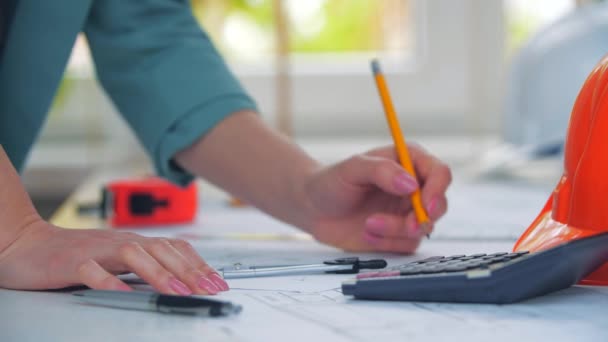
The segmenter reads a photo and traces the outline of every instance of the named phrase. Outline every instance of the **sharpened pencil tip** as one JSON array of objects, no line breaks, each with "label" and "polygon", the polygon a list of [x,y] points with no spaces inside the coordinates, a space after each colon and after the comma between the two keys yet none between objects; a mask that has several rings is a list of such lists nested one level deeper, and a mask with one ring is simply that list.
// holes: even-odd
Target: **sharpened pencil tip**
[{"label": "sharpened pencil tip", "polygon": [[427,239],[430,239],[430,235],[432,231],[432,227],[430,223],[429,222],[425,222],[420,225],[420,228],[425,235],[426,235]]},{"label": "sharpened pencil tip", "polygon": [[372,59],[371,63],[371,67],[374,74],[374,75],[382,72],[381,71],[380,65],[378,59]]}]

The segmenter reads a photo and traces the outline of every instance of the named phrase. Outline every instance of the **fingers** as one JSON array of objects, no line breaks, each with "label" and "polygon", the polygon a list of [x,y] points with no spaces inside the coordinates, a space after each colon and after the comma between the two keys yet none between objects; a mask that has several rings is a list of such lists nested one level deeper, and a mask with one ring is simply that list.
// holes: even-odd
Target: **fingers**
[{"label": "fingers", "polygon": [[414,252],[418,247],[420,243],[421,239],[415,239],[388,237],[381,236],[370,233],[366,231],[363,234],[363,240],[375,251],[395,253],[409,254]]},{"label": "fingers", "polygon": [[211,267],[210,267],[196,251],[191,244],[183,240],[171,240],[172,245],[198,269],[208,276],[209,280],[218,287],[221,291],[225,291],[229,290],[229,287],[225,280]]},{"label": "fingers", "polygon": [[149,284],[162,293],[182,295],[191,295],[193,291],[164,267],[142,247],[139,243],[130,241],[124,243],[120,246],[118,251],[119,257],[129,270],[133,272]]},{"label": "fingers", "polygon": [[[343,176],[346,182],[357,185],[365,185],[374,184],[386,192],[395,195],[406,195],[416,190],[419,185],[417,180],[406,172],[398,162],[398,158],[393,147],[385,147],[370,151],[363,155],[359,155],[351,158],[345,164]],[[442,216],[448,206],[444,196],[452,180],[452,176],[449,166],[427,152],[421,147],[411,143],[409,149],[411,159],[417,172],[416,176],[422,185],[421,191],[423,202],[430,216],[436,219]],[[431,214],[430,211],[436,211],[436,215]]]},{"label": "fingers", "polygon": [[[441,217],[447,212],[448,204],[446,196],[443,193],[432,197],[430,201],[428,201],[427,210],[430,217],[432,221],[435,221]],[[425,196],[423,192],[423,202]]]},{"label": "fingers", "polygon": [[421,238],[423,234],[420,229],[415,216],[411,215],[403,216],[380,213],[372,215],[365,221],[365,233],[378,237],[402,239],[417,239]]},{"label": "fingers", "polygon": [[[442,180],[441,184],[445,184],[445,189],[451,183],[452,177],[449,167],[442,161],[426,151],[424,148],[414,143],[408,143],[408,150],[418,178],[422,184],[426,185],[426,181],[431,177],[437,177]],[[399,161],[395,148],[392,146],[387,146],[368,151],[365,155],[372,157],[391,159],[397,162]]]},{"label": "fingers", "polygon": [[367,187],[365,186],[375,185],[387,193],[399,196],[410,194],[418,188],[418,184],[414,177],[405,171],[396,161],[384,158],[366,155],[359,155],[352,157],[342,164],[342,177],[345,182],[352,185]]},{"label": "fingers", "polygon": [[422,188],[422,198],[429,215],[433,216],[430,212],[439,209],[430,207],[443,205],[442,201],[446,203],[445,198],[445,194],[452,181],[452,175],[449,166],[438,159],[420,148],[413,148],[411,151],[411,157],[417,171],[417,175],[423,185]]},{"label": "fingers", "polygon": [[446,191],[451,182],[452,178],[451,173],[448,167],[441,163],[436,163],[428,170],[421,193],[422,201],[432,221],[435,221],[445,214],[447,207]]},{"label": "fingers", "polygon": [[[421,192],[423,203],[430,217],[435,221],[443,215],[447,209],[447,202],[445,194],[452,181],[452,175],[449,167],[439,159],[430,154],[421,147],[415,144],[409,144],[409,148],[410,156],[416,170],[417,177],[421,184]],[[395,149],[391,146],[368,151],[367,155],[379,158],[385,158],[393,160],[398,160]]]},{"label": "fingers", "polygon": [[129,286],[114,275],[110,274],[95,261],[90,259],[85,262],[79,267],[78,272],[80,281],[85,285],[93,289],[125,291],[129,291],[133,290]]},{"label": "fingers", "polygon": [[411,215],[404,216],[380,213],[378,213],[371,216],[366,220],[362,238],[373,250],[377,251],[399,253],[413,253],[417,248],[424,234],[421,230],[415,216]]},{"label": "fingers", "polygon": [[152,239],[149,243],[144,245],[149,254],[157,260],[165,269],[170,270],[173,275],[184,283],[193,292],[199,294],[217,294],[221,289],[211,281],[206,273],[192,263],[173,246],[169,240],[163,239]]},{"label": "fingers", "polygon": [[110,259],[107,259],[105,263],[111,272],[92,259],[88,260],[81,265],[78,270],[79,279],[83,284],[96,289],[130,290],[131,288],[111,273],[120,273],[118,270],[128,270],[136,274],[157,290],[163,293],[182,295],[201,294],[214,294],[228,289],[227,283],[211,268],[207,265],[190,244],[182,240],[171,240],[160,238],[145,238],[132,234],[124,234],[120,236],[125,240],[119,242]]}]

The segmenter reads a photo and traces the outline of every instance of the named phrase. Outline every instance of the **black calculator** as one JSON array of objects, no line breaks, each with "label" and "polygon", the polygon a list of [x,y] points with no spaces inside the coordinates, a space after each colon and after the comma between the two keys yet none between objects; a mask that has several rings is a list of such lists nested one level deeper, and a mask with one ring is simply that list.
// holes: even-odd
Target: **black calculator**
[{"label": "black calculator", "polygon": [[523,252],[441,256],[432,257],[408,263],[376,272],[368,272],[359,274],[356,279],[345,281],[342,285],[342,294],[353,296],[358,299],[431,302],[488,303],[500,304],[513,303],[549,293],[572,286],[603,264],[608,261],[608,232],[572,241],[543,251],[533,253]]}]

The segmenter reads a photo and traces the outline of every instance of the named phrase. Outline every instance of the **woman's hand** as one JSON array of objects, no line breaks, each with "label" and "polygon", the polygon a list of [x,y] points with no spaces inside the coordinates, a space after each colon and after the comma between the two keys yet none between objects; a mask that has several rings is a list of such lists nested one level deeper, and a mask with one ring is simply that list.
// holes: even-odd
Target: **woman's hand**
[{"label": "woman's hand", "polygon": [[397,162],[393,146],[374,150],[329,167],[323,167],[291,141],[278,134],[265,124],[258,115],[250,111],[234,112],[210,132],[190,146],[176,154],[175,161],[183,168],[206,179],[269,214],[281,220],[310,232],[320,241],[348,250],[365,251],[384,251],[410,253],[416,249],[422,235],[410,206],[409,195],[419,185],[422,189],[422,200],[432,220],[436,220],[445,213],[447,206],[445,192],[451,180],[450,170],[445,164],[416,145],[411,145],[409,150],[420,184],[407,174]]},{"label": "woman's hand", "polygon": [[160,238],[148,238],[132,233],[103,230],[71,230],[58,228],[38,219],[21,230],[21,235],[0,253],[0,287],[18,289],[51,289],[83,284],[95,289],[120,290],[132,290],[129,286],[119,279],[116,275],[131,272],[136,274],[162,293],[182,295],[199,294],[215,294],[220,291],[228,290],[228,285],[196,252],[190,244],[182,240],[175,240]]},{"label": "woman's hand", "polygon": [[319,241],[351,251],[375,251],[409,253],[415,251],[423,235],[411,206],[409,195],[417,188],[421,188],[423,203],[432,221],[436,221],[446,212],[447,204],[445,193],[451,181],[451,173],[448,166],[416,145],[410,145],[409,150],[420,184],[400,166],[393,146],[381,148],[356,156],[337,164],[314,172],[305,183],[302,192],[308,203],[310,220],[308,229]]}]

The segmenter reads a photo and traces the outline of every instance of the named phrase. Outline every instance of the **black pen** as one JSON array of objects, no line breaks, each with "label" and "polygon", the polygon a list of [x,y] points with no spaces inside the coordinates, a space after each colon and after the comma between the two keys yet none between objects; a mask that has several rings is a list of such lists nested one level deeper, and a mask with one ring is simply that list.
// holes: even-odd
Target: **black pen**
[{"label": "black pen", "polygon": [[74,296],[78,296],[81,301],[85,303],[109,307],[136,310],[152,311],[199,316],[209,316],[213,317],[233,314],[237,314],[242,310],[242,306],[225,301],[215,300],[192,296],[185,296],[167,295],[154,292],[130,291],[88,290],[78,291],[73,293]]}]

